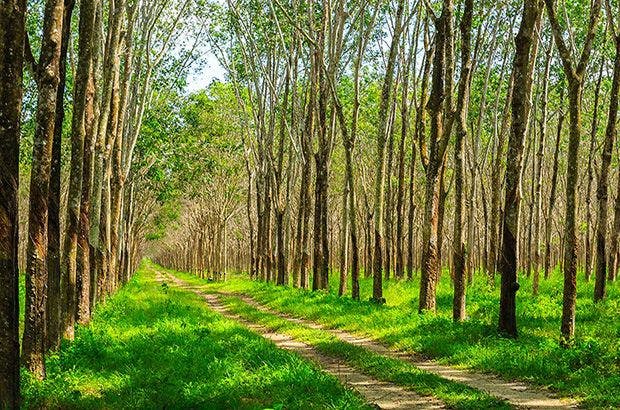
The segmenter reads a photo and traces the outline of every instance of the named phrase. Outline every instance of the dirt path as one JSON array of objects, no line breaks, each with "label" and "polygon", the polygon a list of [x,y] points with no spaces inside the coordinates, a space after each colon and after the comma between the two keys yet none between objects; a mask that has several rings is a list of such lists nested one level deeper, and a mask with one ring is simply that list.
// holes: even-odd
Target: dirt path
[{"label": "dirt path", "polygon": [[404,352],[396,351],[370,338],[358,336],[346,331],[328,328],[315,322],[291,316],[272,309],[258,302],[249,295],[235,293],[231,294],[240,298],[246,303],[259,310],[276,315],[286,320],[330,333],[342,341],[355,345],[361,346],[376,353],[388,357],[407,361],[420,369],[439,376],[445,379],[461,383],[506,401],[516,407],[531,409],[573,409],[578,407],[574,400],[567,398],[558,398],[552,392],[521,382],[504,380],[494,375],[478,373],[440,364],[432,360],[423,359]]},{"label": "dirt path", "polygon": [[166,278],[177,286],[195,293],[203,298],[211,309],[230,319],[240,323],[267,339],[271,340],[277,347],[297,353],[303,357],[316,363],[326,372],[336,377],[345,385],[359,392],[370,404],[382,409],[441,409],[446,407],[441,401],[434,397],[422,396],[395,384],[378,380],[359,372],[346,364],[342,360],[321,354],[311,346],[295,340],[290,336],[273,332],[266,328],[246,320],[228,310],[226,306],[220,302],[218,296],[200,291],[180,279],[157,270],[156,274],[157,280],[161,282]]}]

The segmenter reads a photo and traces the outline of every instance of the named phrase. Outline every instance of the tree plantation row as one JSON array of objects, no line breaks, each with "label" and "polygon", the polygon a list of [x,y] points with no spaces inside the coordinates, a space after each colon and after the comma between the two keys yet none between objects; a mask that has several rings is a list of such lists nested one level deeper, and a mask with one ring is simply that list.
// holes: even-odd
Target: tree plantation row
[{"label": "tree plantation row", "polygon": [[[186,198],[160,216],[158,221],[175,220],[149,249],[160,265],[193,272],[219,280],[230,270],[247,271],[252,278],[314,290],[328,289],[329,275],[339,275],[339,294],[360,298],[359,275],[373,278],[372,301],[383,303],[384,280],[406,279],[419,281],[419,312],[434,312],[439,275],[450,275],[453,285],[453,320],[466,319],[466,288],[476,279],[500,286],[499,333],[516,338],[518,292],[538,294],[540,281],[557,274],[564,277],[560,340],[568,348],[575,338],[577,280],[595,281],[594,301],[603,300],[617,276],[620,226],[617,127],[618,89],[620,85],[618,2],[611,0],[564,2],[528,0],[524,2],[422,1],[273,1],[228,0],[207,34],[212,47],[228,79],[182,101],[161,98],[162,113],[176,110],[181,146],[198,146],[212,160],[202,165],[214,170],[202,184],[186,188]],[[519,274],[532,278],[531,287],[519,289]]]},{"label": "tree plantation row", "polygon": [[[157,89],[182,87],[194,51],[205,10],[188,1],[130,0],[51,0],[41,1],[9,0],[0,4],[0,408],[17,408],[20,400],[20,363],[37,379],[46,378],[45,357],[48,351],[57,351],[63,338],[73,339],[75,326],[88,323],[94,307],[128,280],[140,263],[145,237],[145,230],[157,205],[157,191],[149,187],[149,170],[154,160],[139,138],[144,116]],[[25,273],[25,301],[18,298],[19,273]],[[22,305],[25,311],[23,319],[19,313]]]},{"label": "tree plantation row", "polygon": [[[290,294],[329,298],[330,283],[338,285],[339,302],[363,309],[367,295],[380,313],[393,284],[422,312],[412,320],[440,319],[448,282],[454,329],[463,329],[481,295],[501,294],[493,303],[493,331],[512,339],[519,335],[518,307],[552,298],[543,306],[557,324],[561,347],[572,348],[579,337],[577,291],[592,283],[592,313],[613,311],[620,263],[620,145],[616,139],[620,77],[620,4],[618,0],[498,0],[4,0],[0,12],[0,409],[20,406],[20,373],[43,387],[49,356],[86,328],[96,308],[131,278],[144,255],[166,268],[191,272],[214,281],[223,281],[228,273],[239,273],[260,281],[323,292]],[[138,300],[140,283],[165,304],[167,287],[156,285],[170,274],[146,264],[142,279],[133,281],[131,300]],[[618,366],[608,353],[600,355],[611,370]],[[246,281],[242,289],[259,289],[262,283]],[[544,295],[561,277],[564,285]],[[123,305],[109,309],[122,317]],[[152,319],[133,309],[142,322]],[[152,303],[155,313],[169,311]]]}]

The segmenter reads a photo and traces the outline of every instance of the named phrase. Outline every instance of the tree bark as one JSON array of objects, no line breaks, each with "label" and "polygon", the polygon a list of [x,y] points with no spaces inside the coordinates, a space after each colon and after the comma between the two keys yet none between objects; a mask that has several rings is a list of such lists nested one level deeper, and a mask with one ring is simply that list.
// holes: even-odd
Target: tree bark
[{"label": "tree bark", "polygon": [[26,0],[13,0],[0,3],[0,408],[17,409],[20,403],[19,332],[19,306],[18,227],[19,147],[21,128],[21,113],[23,92],[22,83],[23,76]]},{"label": "tree bark", "polygon": [[64,328],[62,321],[62,313],[63,309],[61,291],[61,243],[60,220],[61,185],[61,147],[64,117],[64,100],[67,65],[67,55],[71,25],[71,19],[75,2],[71,0],[65,0],[62,28],[61,50],[59,66],[59,83],[57,92],[51,171],[48,220],[48,280],[47,287],[48,291],[46,308],[47,312],[47,349],[55,350],[59,347]]},{"label": "tree bark", "polygon": [[436,28],[431,91],[427,108],[430,114],[430,120],[429,152],[422,155],[426,173],[424,215],[424,223],[422,229],[422,270],[420,283],[419,304],[418,312],[429,311],[434,312],[436,308],[436,289],[441,262],[440,257],[440,219],[441,215],[440,208],[443,192],[443,166],[445,162],[445,154],[450,134],[445,123],[446,113],[450,116],[452,108],[450,95],[452,80],[447,76],[453,72],[450,67],[452,59],[451,34],[450,29],[453,17],[453,0],[444,0],[441,14],[434,22]]},{"label": "tree bark", "polygon": [[388,136],[389,128],[389,107],[392,99],[391,95],[398,48],[403,27],[402,20],[404,12],[404,0],[399,0],[396,12],[394,33],[391,42],[385,76],[383,80],[379,111],[379,122],[377,139],[378,143],[377,157],[378,159],[376,173],[374,199],[374,245],[373,290],[372,300],[377,303],[383,303],[382,280],[383,258],[383,245],[384,192],[386,168],[386,159],[385,144]]},{"label": "tree bark", "polygon": [[[618,112],[620,83],[620,36],[614,32],[615,54],[613,76],[608,114],[608,120],[606,130],[601,162],[601,167],[597,187],[597,197],[598,205],[596,239],[596,273],[594,295],[594,301],[604,300],[606,293],[607,262],[606,247],[607,220],[608,218],[608,176],[611,163],[613,147],[616,139],[616,124],[618,116]],[[612,19],[612,26],[615,32],[614,24]]]},{"label": "tree bark", "polygon": [[[465,165],[463,154],[463,146],[468,134],[467,127],[471,74],[472,70],[471,45],[471,31],[473,16],[473,0],[466,0],[460,29],[462,41],[461,50],[461,77],[459,81],[459,86],[457,108],[457,127],[455,145],[455,212],[453,245],[454,277],[453,320],[458,322],[464,320],[466,316],[466,254],[464,238],[464,230],[463,205],[464,199],[463,190],[465,182],[463,177]],[[468,224],[472,225],[474,221],[470,220]],[[473,179],[472,184],[477,183]]]},{"label": "tree bark", "polygon": [[511,132],[508,143],[507,164],[505,179],[505,210],[503,216],[503,229],[500,261],[501,283],[499,325],[499,332],[509,337],[517,337],[516,308],[516,293],[520,287],[517,281],[517,246],[519,227],[520,180],[521,180],[524,139],[527,133],[531,93],[532,76],[530,68],[536,59],[532,55],[532,47],[535,40],[535,31],[540,21],[542,13],[542,6],[538,0],[525,0],[520,28],[515,41],[516,47],[515,56],[513,62],[513,70],[514,84],[512,100],[512,119]]},{"label": "tree bark", "polygon": [[26,305],[22,351],[22,360],[27,369],[33,373],[34,377],[41,379],[45,378],[45,365],[44,356],[46,349],[46,311],[47,285],[48,207],[57,92],[59,81],[59,72],[64,4],[62,0],[47,0],[45,7],[40,59],[37,65],[37,82],[38,96],[36,114],[36,123],[30,184],[29,220],[27,253],[26,288]]},{"label": "tree bark", "polygon": [[564,281],[563,304],[561,333],[562,337],[561,344],[566,347],[570,346],[573,342],[575,326],[576,296],[577,252],[576,227],[576,188],[578,176],[578,153],[581,134],[581,99],[583,91],[584,74],[591,54],[596,28],[602,5],[600,0],[594,0],[591,5],[588,29],[586,34],[582,51],[577,65],[575,66],[573,57],[563,38],[556,14],[554,0],[545,0],[548,15],[565,74],[568,78],[569,90],[569,109],[570,121],[569,140],[567,161],[565,222],[564,239]]}]

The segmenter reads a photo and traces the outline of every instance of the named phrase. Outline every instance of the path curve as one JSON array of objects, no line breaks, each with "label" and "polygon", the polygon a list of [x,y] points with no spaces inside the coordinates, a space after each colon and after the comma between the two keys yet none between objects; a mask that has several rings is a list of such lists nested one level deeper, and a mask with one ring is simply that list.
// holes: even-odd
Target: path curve
[{"label": "path curve", "polygon": [[350,367],[343,360],[321,354],[308,344],[298,341],[287,335],[270,331],[265,327],[246,320],[230,311],[219,299],[216,295],[200,291],[186,282],[167,273],[156,270],[157,281],[163,282],[165,277],[179,287],[193,292],[204,299],[210,308],[225,317],[242,324],[263,337],[272,341],[277,347],[294,352],[317,364],[326,372],[336,377],[345,385],[359,392],[369,403],[377,408],[398,410],[413,409],[442,409],[446,407],[438,398],[427,396],[422,396],[395,384],[375,379]]}]

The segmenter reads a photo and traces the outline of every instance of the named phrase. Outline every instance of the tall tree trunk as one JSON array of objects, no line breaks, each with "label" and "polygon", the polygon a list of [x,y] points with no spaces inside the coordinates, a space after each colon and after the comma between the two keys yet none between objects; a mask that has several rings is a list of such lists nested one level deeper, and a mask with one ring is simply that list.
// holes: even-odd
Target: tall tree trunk
[{"label": "tall tree trunk", "polygon": [[427,107],[431,116],[430,127],[430,145],[428,155],[423,155],[426,174],[424,214],[424,221],[422,229],[422,271],[420,283],[419,304],[418,312],[429,311],[435,312],[436,306],[436,289],[441,262],[440,233],[441,206],[443,190],[443,166],[445,162],[445,154],[449,138],[449,132],[444,122],[447,114],[451,114],[451,78],[448,78],[448,72],[453,72],[450,66],[452,61],[451,34],[450,30],[453,16],[453,0],[444,0],[441,14],[434,22],[436,28],[431,91]]},{"label": "tall tree trunk", "polygon": [[564,281],[563,304],[561,334],[561,345],[566,346],[571,345],[574,337],[576,302],[577,245],[576,230],[576,188],[578,177],[578,154],[581,135],[581,105],[583,89],[584,76],[592,49],[596,28],[602,5],[600,0],[594,0],[591,4],[589,23],[582,51],[577,65],[575,66],[573,57],[562,36],[563,31],[558,22],[553,0],[545,0],[548,15],[565,74],[568,79],[569,89],[569,109],[570,121],[569,140],[567,161],[565,223],[564,238]]},{"label": "tall tree trunk", "polygon": [[601,162],[601,167],[597,187],[597,197],[598,205],[596,237],[596,274],[594,296],[595,301],[602,300],[605,296],[607,269],[606,241],[608,210],[608,176],[611,163],[613,147],[616,139],[616,125],[618,113],[620,82],[620,35],[615,34],[615,27],[612,18],[612,27],[614,27],[615,54],[613,75],[607,124]]},{"label": "tall tree trunk", "polygon": [[0,364],[0,408],[19,408],[20,393],[19,342],[19,310],[18,223],[19,148],[21,129],[21,114],[23,90],[22,86],[26,0],[13,0],[0,3]]},{"label": "tall tree trunk", "polygon": [[553,165],[548,207],[547,206],[545,228],[545,248],[544,271],[544,275],[545,279],[548,279],[550,275],[551,255],[551,236],[553,215],[553,210],[556,198],[559,162],[560,145],[563,125],[565,118],[565,114],[562,107],[564,103],[564,89],[561,87],[560,106],[560,110],[556,133],[556,138],[554,148],[554,152]]},{"label": "tall tree trunk", "polygon": [[59,82],[59,71],[64,3],[63,0],[47,0],[45,8],[40,58],[37,69],[37,82],[38,96],[36,114],[36,123],[30,184],[29,227],[28,232],[26,283],[26,305],[22,351],[22,359],[27,369],[31,371],[36,378],[43,379],[45,375],[45,365],[44,356],[46,345],[46,308],[47,286],[48,206],[57,91]]},{"label": "tall tree trunk", "polygon": [[[87,323],[90,318],[91,310],[91,290],[94,286],[91,280],[90,242],[89,240],[92,185],[95,136],[97,130],[95,112],[95,86],[96,52],[94,47],[95,25],[98,0],[81,0],[80,32],[79,55],[83,60],[78,60],[78,71],[76,75],[76,88],[77,82],[85,81],[83,93],[83,119],[78,119],[77,132],[84,130],[84,137],[82,167],[82,178],[80,204],[76,274],[76,320],[81,324]],[[78,112],[74,106],[74,116]]]},{"label": "tall tree trunk", "polygon": [[383,250],[384,246],[383,242],[384,192],[386,168],[386,159],[385,144],[388,136],[389,128],[389,120],[388,116],[390,104],[392,100],[392,86],[398,52],[398,48],[403,27],[402,20],[404,12],[404,0],[399,0],[395,18],[395,27],[393,36],[391,42],[385,76],[383,80],[379,111],[379,123],[377,140],[378,142],[378,149],[377,154],[378,158],[375,183],[374,202],[374,241],[373,294],[372,299],[377,303],[383,303],[382,280],[383,258]]},{"label": "tall tree trunk", "polygon": [[551,39],[548,47],[545,65],[544,76],[542,80],[543,84],[541,112],[541,117],[539,123],[540,137],[536,156],[537,158],[534,178],[535,188],[535,194],[533,200],[536,200],[535,211],[535,220],[534,224],[535,228],[534,241],[534,262],[533,283],[532,292],[534,296],[538,296],[539,286],[541,254],[540,232],[541,234],[542,204],[543,197],[542,192],[542,171],[544,155],[544,150],[546,142],[548,114],[548,101],[549,79],[553,43]]},{"label": "tall tree trunk", "polygon": [[590,136],[590,141],[587,171],[587,185],[585,198],[586,216],[585,226],[586,230],[584,254],[585,252],[585,275],[586,281],[590,282],[592,271],[592,256],[593,249],[592,226],[593,220],[591,200],[592,198],[592,191],[594,179],[594,157],[596,152],[599,115],[599,106],[600,94],[604,64],[601,63],[595,89],[594,98],[594,106],[591,125]]},{"label": "tall tree trunk", "polygon": [[[470,91],[470,81],[472,68],[471,47],[471,31],[473,16],[473,0],[466,0],[463,17],[460,28],[462,41],[461,50],[461,77],[459,81],[459,86],[457,108],[457,126],[455,146],[455,212],[453,245],[454,277],[453,321],[463,321],[466,316],[466,262],[466,256],[463,227],[464,223],[463,216],[463,190],[465,183],[463,176],[465,165],[463,154],[463,145],[467,137],[468,103]],[[470,226],[474,223],[473,219],[469,221]],[[477,183],[473,179],[472,184]]]},{"label": "tall tree trunk", "polygon": [[516,293],[519,288],[517,280],[517,245],[519,228],[520,196],[519,191],[522,169],[524,139],[527,133],[532,79],[530,67],[534,64],[536,58],[532,54],[532,49],[536,33],[536,28],[539,24],[542,13],[542,7],[538,0],[525,0],[520,28],[515,41],[516,47],[513,68],[514,86],[512,100],[512,119],[511,132],[508,144],[507,165],[505,180],[505,210],[503,216],[503,229],[500,262],[501,284],[499,324],[499,331],[509,337],[517,337],[516,308]]},{"label": "tall tree trunk", "polygon": [[48,216],[48,253],[47,314],[47,348],[55,350],[59,347],[64,328],[62,324],[61,267],[61,242],[60,219],[61,183],[61,147],[64,117],[64,99],[66,79],[68,43],[71,32],[71,19],[75,3],[74,0],[65,0],[62,28],[61,50],[59,66],[59,82],[56,99],[56,107],[53,143]]}]

